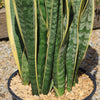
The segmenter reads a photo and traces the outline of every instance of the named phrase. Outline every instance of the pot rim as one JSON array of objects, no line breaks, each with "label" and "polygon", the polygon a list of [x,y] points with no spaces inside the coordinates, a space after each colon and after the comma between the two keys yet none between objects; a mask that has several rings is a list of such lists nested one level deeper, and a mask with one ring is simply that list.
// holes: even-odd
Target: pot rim
[{"label": "pot rim", "polygon": [[[96,82],[95,78],[91,73],[86,71],[85,69],[81,68],[79,68],[79,70],[89,76],[89,77],[92,81],[94,86],[94,88],[90,95],[83,99],[83,100],[87,100],[91,99],[94,94],[96,90]],[[9,77],[7,85],[8,85],[8,90],[12,96],[13,97],[17,99],[15,100],[24,100],[19,97],[11,90],[10,85],[12,78],[17,75],[18,71],[19,70],[16,71]]]}]

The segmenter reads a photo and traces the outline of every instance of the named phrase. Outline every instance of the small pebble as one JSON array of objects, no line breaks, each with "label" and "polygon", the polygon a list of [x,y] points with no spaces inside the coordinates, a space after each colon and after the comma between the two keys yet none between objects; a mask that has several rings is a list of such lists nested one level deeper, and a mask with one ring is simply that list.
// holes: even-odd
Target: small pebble
[{"label": "small pebble", "polygon": [[0,92],[0,97],[5,98],[5,94],[1,94]]}]

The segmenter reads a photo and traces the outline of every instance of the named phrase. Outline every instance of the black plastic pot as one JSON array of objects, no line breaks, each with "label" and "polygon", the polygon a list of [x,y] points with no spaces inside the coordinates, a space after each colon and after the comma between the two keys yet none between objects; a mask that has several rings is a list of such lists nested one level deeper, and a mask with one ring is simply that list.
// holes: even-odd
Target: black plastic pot
[{"label": "black plastic pot", "polygon": [[[87,97],[82,100],[91,100],[93,95],[94,95],[94,94],[96,90],[96,84],[95,77],[85,70],[81,68],[79,68],[80,71],[88,75],[89,77],[93,82],[94,88],[91,94]],[[12,100],[24,100],[19,97],[11,90],[10,85],[12,78],[17,75],[18,71],[18,70],[14,72],[10,77],[8,81],[8,89],[10,93],[12,96]]]}]

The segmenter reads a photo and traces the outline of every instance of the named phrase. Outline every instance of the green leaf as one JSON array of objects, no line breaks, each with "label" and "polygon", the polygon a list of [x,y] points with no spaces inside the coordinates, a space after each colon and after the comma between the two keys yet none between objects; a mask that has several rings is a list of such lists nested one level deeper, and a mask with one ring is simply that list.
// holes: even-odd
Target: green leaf
[{"label": "green leaf", "polygon": [[51,81],[49,92],[51,92],[52,89],[54,85],[53,78]]},{"label": "green leaf", "polygon": [[[66,38],[65,40],[66,36],[68,27],[69,18],[68,3],[67,1],[65,2],[67,7],[66,6],[67,10],[66,9],[67,16],[66,27],[65,32],[62,36],[63,36],[63,40],[61,37],[61,35],[63,32],[63,26],[62,28],[63,24],[62,26],[63,20],[62,21],[63,17],[62,13],[63,9],[63,1],[59,0],[59,7],[58,20],[58,24],[56,38],[55,48],[54,63],[53,71],[53,75],[54,85],[56,89],[57,87],[57,92],[59,92],[55,94],[58,96],[60,96],[64,94],[65,84],[65,65],[66,51]],[[60,93],[59,94],[59,95],[56,94]]]},{"label": "green leaf", "polygon": [[46,20],[46,11],[45,4],[45,0],[38,0],[39,11],[41,16],[41,18],[42,16],[45,22]]},{"label": "green leaf", "polygon": [[[6,9],[6,13],[8,18],[9,17],[9,20],[7,17],[8,29],[8,33],[10,41],[10,42],[12,49],[15,59],[16,63],[18,67],[19,73],[21,77],[23,84],[28,84],[29,82],[29,71],[28,66],[24,66],[26,67],[23,69],[21,68],[23,67],[22,63],[23,62],[23,64],[25,64],[25,62],[27,62],[26,56],[25,52],[24,51],[24,47],[25,49],[24,44],[22,38],[19,31],[15,15],[14,10],[13,4],[13,0],[8,0],[10,1],[5,1]],[[23,60],[22,61],[22,57],[23,53],[25,56],[23,58],[24,59],[26,60],[25,61],[24,63]],[[23,76],[23,71],[25,73]],[[9,15],[8,14],[9,12]]]},{"label": "green leaf", "polygon": [[78,41],[79,43],[78,37],[79,39],[77,29],[79,17],[80,15],[80,5],[82,1],[80,0],[72,0],[73,14],[74,18],[73,16],[73,20],[71,26],[69,30],[69,39],[68,43],[69,41],[66,55],[66,66],[67,80],[67,90],[70,91],[71,91],[72,86],[73,82],[73,79],[75,68],[77,58],[78,50]]},{"label": "green leaf", "polygon": [[21,68],[22,72],[22,80],[24,85],[28,85],[30,81],[29,76],[29,69],[28,65],[29,67],[26,55],[25,49],[23,50],[22,59],[22,64]]},{"label": "green leaf", "polygon": [[60,96],[57,88],[54,86],[54,89],[58,97]]},{"label": "green leaf", "polygon": [[28,61],[29,67],[30,78],[32,89],[32,93],[38,95],[39,93],[38,77],[37,74],[37,1],[35,0],[26,0],[28,1],[20,0],[15,0],[15,4],[17,9],[17,12],[15,9],[16,15],[16,16],[19,28],[21,33],[23,37],[23,39],[25,42],[26,49]]},{"label": "green leaf", "polygon": [[44,7],[43,3],[44,4],[43,2],[45,1],[42,0],[40,4],[41,4],[41,9],[39,11],[39,17],[38,24],[39,22],[39,27],[38,31],[40,32],[38,32],[39,38],[39,42],[38,46],[39,44],[38,51],[38,81],[40,90],[41,92],[42,87],[42,83],[44,70],[45,64],[46,55],[47,45],[47,29],[45,23],[43,22],[43,18],[42,17],[46,18],[44,17],[46,17],[46,13],[43,13],[42,15],[43,10],[42,10]]},{"label": "green leaf", "polygon": [[77,76],[78,69],[80,64],[81,64],[82,60],[86,53],[89,43],[90,37],[92,30],[93,26],[94,14],[94,1],[92,0],[87,0],[87,4],[85,6],[84,11],[81,15],[79,26],[79,30],[78,28],[79,32],[79,49],[77,61],[76,69],[74,79],[74,83],[75,83]]},{"label": "green leaf", "polygon": [[51,7],[52,9],[52,0],[45,0],[46,12],[47,19],[48,29],[50,28],[50,20],[51,18],[50,19],[52,12],[50,11],[52,11]]},{"label": "green leaf", "polygon": [[[15,13],[14,16],[12,15],[13,16],[12,19],[14,18],[13,28],[14,32],[13,30],[15,42],[18,55],[18,59],[19,59],[20,66],[22,77],[22,83],[26,85],[29,84],[29,70],[28,66],[27,55],[25,51],[25,47],[21,36],[18,28],[17,22],[15,17]],[[10,11],[13,12],[14,14],[14,11]],[[13,21],[12,20],[12,22],[13,22]],[[15,26],[14,27],[14,25],[15,25]]]},{"label": "green leaf", "polygon": [[[14,39],[15,45],[15,47],[17,51],[18,60],[19,60],[20,69],[21,71],[22,58],[22,54],[24,46],[23,47],[23,42],[19,33],[18,25],[17,24],[15,15],[13,5],[13,1],[11,0],[9,0],[10,6],[10,10],[11,14],[10,12],[11,16],[10,14],[11,18],[12,30],[13,34],[12,34]],[[9,33],[9,39],[11,37]],[[21,73],[22,75],[22,70]],[[11,40],[10,42],[12,42]],[[11,28],[11,27],[10,26],[10,28]],[[20,40],[19,41],[19,39],[20,39]],[[22,46],[22,47],[21,48],[21,46]]]},{"label": "green leaf", "polygon": [[51,75],[52,71],[53,57],[54,54],[55,44],[56,31],[57,23],[57,19],[58,5],[58,0],[52,0],[51,4],[52,2],[52,6],[51,10],[52,8],[51,13],[52,13],[50,17],[50,27],[48,39],[48,43],[46,55],[45,67],[44,72],[43,81],[42,90],[44,94],[47,94],[49,90],[51,81],[51,77],[52,73]]},{"label": "green leaf", "polygon": [[84,6],[85,7],[87,2],[89,1],[87,0],[82,0],[81,9],[80,13],[81,11],[81,14],[84,10]]},{"label": "green leaf", "polygon": [[[53,66],[53,80],[54,80],[54,85],[58,89],[59,86],[59,74],[62,69],[62,68],[59,70],[59,68],[57,67],[57,58],[58,58],[59,48],[60,48],[61,41],[63,37],[63,27],[62,27],[62,24],[63,24],[63,14],[62,13],[63,12],[63,1],[61,0],[58,1],[58,3],[59,5],[58,6],[60,7],[58,8],[59,10],[58,10],[58,18],[57,19],[58,19],[58,25],[57,26],[56,42],[55,41],[54,66]],[[61,83],[64,77],[64,75],[63,75],[63,77],[61,77]],[[62,73],[60,75],[62,75]],[[59,93],[59,90],[58,93]],[[64,74],[64,72],[63,73]],[[64,71],[64,70],[63,71]],[[63,82],[64,82],[64,81]]]}]

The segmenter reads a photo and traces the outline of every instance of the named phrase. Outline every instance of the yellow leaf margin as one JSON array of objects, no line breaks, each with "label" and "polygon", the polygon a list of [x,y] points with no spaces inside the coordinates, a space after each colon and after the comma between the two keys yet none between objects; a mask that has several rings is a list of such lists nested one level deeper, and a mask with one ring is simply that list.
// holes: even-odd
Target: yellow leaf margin
[{"label": "yellow leaf margin", "polygon": [[15,43],[13,32],[12,24],[11,13],[10,8],[10,4],[11,0],[5,0],[6,14],[7,26],[9,39],[10,41],[10,43],[12,50],[15,60],[16,63],[18,67],[19,73],[22,79],[21,69],[20,71],[20,66],[18,58],[18,56]]}]

